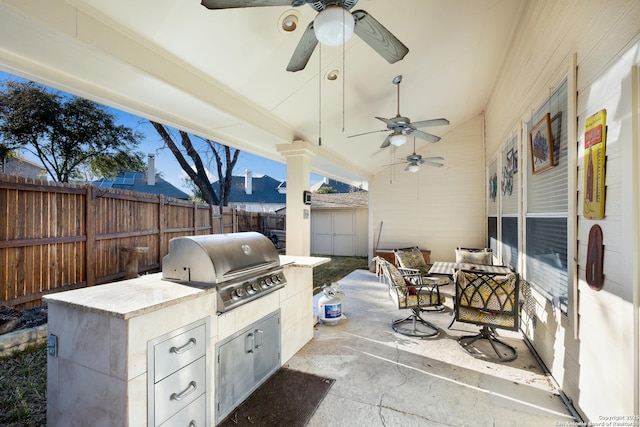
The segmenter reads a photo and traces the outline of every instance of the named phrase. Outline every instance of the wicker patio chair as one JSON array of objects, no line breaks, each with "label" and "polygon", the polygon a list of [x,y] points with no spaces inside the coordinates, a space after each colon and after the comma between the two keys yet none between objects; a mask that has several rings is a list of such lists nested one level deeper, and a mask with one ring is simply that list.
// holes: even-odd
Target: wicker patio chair
[{"label": "wicker patio chair", "polygon": [[438,276],[430,275],[429,272],[431,265],[426,263],[421,251],[417,246],[413,247],[398,249],[394,249],[396,264],[404,275],[404,271],[409,272],[409,270],[417,270],[421,276],[423,283],[428,283],[435,284],[439,286],[448,285],[450,282],[447,276]]},{"label": "wicker patio chair", "polygon": [[488,273],[471,270],[457,270],[454,275],[455,299],[455,320],[480,326],[481,328],[479,334],[462,336],[458,340],[459,344],[470,354],[476,358],[489,359],[493,358],[489,353],[481,351],[479,346],[472,346],[476,341],[481,340],[488,342],[500,361],[512,361],[518,356],[515,348],[498,339],[495,332],[496,328],[517,331],[519,327],[519,275],[515,273],[504,274]]}]

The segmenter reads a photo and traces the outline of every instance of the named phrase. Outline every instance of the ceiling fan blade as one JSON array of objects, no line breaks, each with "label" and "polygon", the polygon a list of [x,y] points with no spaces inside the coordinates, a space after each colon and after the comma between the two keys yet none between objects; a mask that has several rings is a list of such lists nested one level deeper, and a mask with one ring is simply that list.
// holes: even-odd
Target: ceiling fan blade
[{"label": "ceiling fan blade", "polygon": [[363,10],[357,10],[352,12],[355,22],[354,32],[366,43],[385,59],[390,63],[394,63],[402,59],[409,52],[408,48],[381,24],[370,15]]},{"label": "ceiling fan blade", "polygon": [[444,166],[443,164],[435,162],[425,161],[424,163],[427,165],[434,167],[438,167],[439,168]]},{"label": "ceiling fan blade", "polygon": [[422,139],[433,143],[437,142],[442,138],[416,129],[410,128],[406,130],[406,133]]},{"label": "ceiling fan blade", "polygon": [[391,141],[391,138],[392,134],[391,134],[387,136],[384,141],[380,147],[381,148],[385,148],[389,146]]},{"label": "ceiling fan blade", "polygon": [[358,134],[351,135],[346,138],[349,138],[356,137],[365,135],[374,133],[387,132],[388,132],[388,129],[382,129],[384,130],[379,130],[367,132],[362,133]]},{"label": "ceiling fan blade", "polygon": [[443,118],[438,118],[440,119],[422,120],[424,121],[412,122],[411,124],[413,127],[418,128],[432,126],[449,125],[449,121],[447,119]]},{"label": "ceiling fan blade", "polygon": [[443,157],[439,156],[432,156],[434,157],[429,157],[423,158],[423,160],[428,162],[430,161],[434,161],[436,160],[441,161],[446,160]]},{"label": "ceiling fan blade", "polygon": [[295,50],[287,67],[287,71],[295,72],[304,69],[315,49],[318,43],[318,42],[313,29],[313,20],[308,26],[303,35]]},{"label": "ceiling fan blade", "polygon": [[241,8],[252,7],[275,6],[299,6],[298,2],[291,0],[202,0],[200,4],[209,9],[218,9]]},{"label": "ceiling fan blade", "polygon": [[389,126],[394,127],[396,126],[396,123],[393,121],[389,119],[381,117],[374,117],[377,119],[384,122],[385,123]]}]

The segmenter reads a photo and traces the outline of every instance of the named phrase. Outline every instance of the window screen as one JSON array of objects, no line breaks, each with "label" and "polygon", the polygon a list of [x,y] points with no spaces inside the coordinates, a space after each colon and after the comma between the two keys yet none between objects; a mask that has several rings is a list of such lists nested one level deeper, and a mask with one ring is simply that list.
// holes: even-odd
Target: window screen
[{"label": "window screen", "polygon": [[517,135],[514,135],[505,145],[502,152],[502,168],[500,179],[502,214],[518,214],[518,194],[519,190],[518,173],[518,154]]},{"label": "window screen", "polygon": [[502,264],[511,267],[514,271],[518,271],[518,220],[517,216],[506,217],[504,215],[502,218]]},{"label": "window screen", "polygon": [[497,217],[493,216],[488,218],[488,247],[492,249],[494,255],[498,255],[498,224]]},{"label": "window screen", "polygon": [[518,222],[519,206],[518,153],[518,137],[514,134],[509,140],[502,149],[501,158],[500,190],[501,194],[501,256],[502,264],[509,266],[516,272],[518,269]]},{"label": "window screen", "polygon": [[487,190],[488,198],[487,196],[488,204],[487,211],[488,215],[497,215],[498,211],[498,188],[497,159],[495,159],[489,163],[488,168],[488,185]]}]

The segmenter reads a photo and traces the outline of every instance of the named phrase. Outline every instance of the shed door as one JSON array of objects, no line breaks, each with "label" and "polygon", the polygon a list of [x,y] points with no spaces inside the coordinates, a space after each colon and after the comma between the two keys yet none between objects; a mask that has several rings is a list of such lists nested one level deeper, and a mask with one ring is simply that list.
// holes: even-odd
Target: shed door
[{"label": "shed door", "polygon": [[314,212],[312,216],[312,253],[322,255],[351,256],[356,256],[356,235],[355,212],[350,211],[344,212]]}]

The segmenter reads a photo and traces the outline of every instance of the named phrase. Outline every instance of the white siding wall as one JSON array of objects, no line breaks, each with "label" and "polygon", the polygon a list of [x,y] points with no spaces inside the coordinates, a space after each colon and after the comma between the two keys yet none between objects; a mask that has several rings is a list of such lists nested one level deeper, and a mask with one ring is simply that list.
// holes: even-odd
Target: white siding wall
[{"label": "white siding wall", "polygon": [[[638,168],[638,159],[633,155],[632,112],[631,72],[633,64],[640,64],[640,1],[618,1],[542,0],[529,2],[486,111],[487,158],[494,156],[513,127],[526,120],[550,92],[567,75],[573,54],[577,56],[577,117],[569,118],[571,124],[577,121],[577,170],[569,171],[577,176],[577,226],[578,302],[574,299],[569,303],[578,308],[579,324],[574,326],[571,317],[564,317],[538,296],[535,329],[530,334],[536,348],[576,408],[587,420],[598,422],[602,416],[639,414],[638,394],[639,370],[638,366],[637,273],[638,252],[637,247],[637,183],[633,183],[633,170]],[[583,146],[584,124],[587,117],[603,108],[607,109],[606,217],[602,220],[587,220],[582,217],[583,179]],[[589,228],[594,224],[600,225],[603,231],[605,248],[604,263],[605,285],[599,293],[586,286],[584,268]],[[579,335],[574,339],[574,327]]]},{"label": "white siding wall", "polygon": [[[417,153],[424,157],[443,156],[445,167],[436,168],[423,165],[418,173],[403,171],[406,165],[402,164],[386,168],[375,176],[370,185],[370,209],[373,214],[371,226],[374,246],[377,241],[381,222],[383,222],[378,248],[387,249],[417,245],[431,251],[431,261],[455,261],[455,246],[474,247],[485,247],[486,241],[485,179],[483,149],[483,116],[477,116],[468,122],[457,127],[443,136],[441,141],[434,144],[417,142]],[[413,152],[411,141],[393,152],[394,159],[405,157]],[[379,155],[390,156],[391,152]]]}]

